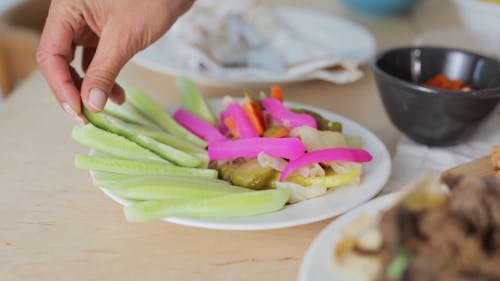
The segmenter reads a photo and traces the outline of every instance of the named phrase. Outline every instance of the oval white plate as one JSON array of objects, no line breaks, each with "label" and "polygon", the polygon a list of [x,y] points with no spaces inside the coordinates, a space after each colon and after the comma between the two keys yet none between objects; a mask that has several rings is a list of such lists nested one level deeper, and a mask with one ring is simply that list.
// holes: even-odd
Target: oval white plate
[{"label": "oval white plate", "polygon": [[[370,163],[364,164],[363,177],[360,186],[349,186],[333,188],[324,195],[320,197],[296,204],[288,205],[283,209],[277,212],[256,216],[227,219],[205,219],[183,218],[165,218],[164,221],[195,227],[230,230],[257,230],[281,228],[301,225],[318,221],[333,217],[343,213],[363,203],[378,194],[388,180],[391,170],[391,161],[389,153],[383,143],[370,131],[353,121],[332,112],[309,106],[296,103],[286,102],[287,106],[304,108],[313,110],[328,119],[342,122],[344,134],[360,136],[363,140],[364,148],[373,155],[373,159]],[[131,204],[127,201],[113,194],[109,190],[103,189],[106,194],[117,202],[123,205]],[[221,99],[208,101],[215,112],[219,112],[221,107]]]},{"label": "oval white plate", "polygon": [[[256,72],[250,76],[245,70],[241,75],[237,75],[238,70],[232,70],[228,76],[228,71],[214,72],[191,69],[182,64],[176,59],[178,52],[178,48],[169,40],[168,33],[151,46],[139,53],[132,59],[135,63],[152,70],[169,75],[184,75],[196,81],[209,84],[253,85],[278,83],[280,84],[314,79],[313,78],[304,76],[291,78],[285,74],[275,73],[267,71]],[[300,22],[317,23],[315,30],[320,30],[324,32],[324,36],[329,36],[331,43],[331,52],[336,58],[349,60],[356,63],[361,63],[365,62],[374,54],[376,47],[375,39],[366,29],[357,24],[340,17],[318,11],[282,6],[272,6],[279,13],[286,16],[295,22]]]},{"label": "oval white plate", "polygon": [[336,264],[333,254],[337,244],[341,239],[341,229],[347,224],[353,221],[361,215],[366,214],[375,216],[378,213],[391,207],[397,200],[399,193],[393,193],[375,199],[343,215],[328,225],[315,239],[304,256],[299,272],[298,281],[321,281],[325,280],[346,281],[356,281],[353,277],[343,274]]}]

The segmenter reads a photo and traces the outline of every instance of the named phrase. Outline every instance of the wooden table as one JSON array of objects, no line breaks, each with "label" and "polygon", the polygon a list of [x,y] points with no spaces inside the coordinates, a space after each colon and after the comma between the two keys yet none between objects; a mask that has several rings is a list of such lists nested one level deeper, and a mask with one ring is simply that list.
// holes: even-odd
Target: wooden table
[{"label": "wooden table", "polygon": [[[122,208],[104,195],[99,189],[92,187],[88,172],[73,168],[73,158],[76,153],[85,153],[87,149],[71,140],[72,119],[60,110],[38,70],[22,85],[0,110],[0,215],[0,280],[255,280],[294,280],[302,258],[312,240],[331,220],[280,230],[239,232],[198,229],[161,222],[138,224],[126,223],[122,213]],[[365,79],[350,85],[333,85],[316,81],[283,86],[288,99],[326,108],[356,120],[376,133],[393,152],[399,135],[385,115],[371,74],[367,73]],[[377,37],[380,48],[409,43],[417,32],[437,26],[454,25],[458,23],[453,10],[448,10],[446,19],[437,10],[448,7],[448,1],[425,1],[416,12],[406,17],[389,19],[366,19],[352,14],[336,2],[324,1],[316,5],[323,10],[332,10],[367,26]],[[131,84],[146,91],[163,104],[180,101],[171,79],[131,64],[123,70],[121,78]],[[202,91],[209,97],[240,94],[242,89],[201,86]]]}]

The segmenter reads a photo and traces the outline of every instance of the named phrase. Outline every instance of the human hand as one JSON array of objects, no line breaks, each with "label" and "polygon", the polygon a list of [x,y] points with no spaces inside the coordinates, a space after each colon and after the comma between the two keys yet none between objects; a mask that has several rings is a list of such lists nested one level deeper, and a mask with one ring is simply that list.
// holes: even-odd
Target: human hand
[{"label": "human hand", "polygon": [[[121,69],[136,53],[145,48],[161,37],[181,15],[187,11],[194,1],[190,0],[100,0],[52,0],[45,26],[37,53],[37,60],[42,73],[63,109],[75,118],[79,124],[88,123],[81,110],[82,104],[92,112],[98,112],[103,109],[108,98],[119,104],[125,101],[124,90],[114,82]],[[73,60],[76,46],[83,46],[82,65],[85,74],[82,79],[70,64]]]}]

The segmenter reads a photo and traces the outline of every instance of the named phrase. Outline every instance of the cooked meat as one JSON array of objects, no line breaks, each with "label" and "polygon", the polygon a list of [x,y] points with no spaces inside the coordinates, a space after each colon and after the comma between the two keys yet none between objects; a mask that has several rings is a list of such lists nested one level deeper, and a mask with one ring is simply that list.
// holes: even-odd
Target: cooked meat
[{"label": "cooked meat", "polygon": [[477,232],[484,234],[488,229],[490,225],[490,218],[488,208],[484,203],[488,190],[486,184],[483,180],[473,177],[464,177],[455,185],[450,187],[452,191],[448,207],[451,214],[460,218],[460,221],[464,223],[468,231]]},{"label": "cooked meat", "polygon": [[488,177],[485,181],[488,187],[489,193],[485,200],[485,204],[486,202],[491,218],[492,222],[497,229],[500,228],[500,176],[494,176]]},{"label": "cooked meat", "polygon": [[463,175],[458,175],[447,173],[441,178],[441,179],[445,185],[446,185],[450,188],[452,188],[456,186],[465,176]]},{"label": "cooked meat", "polygon": [[381,231],[383,235],[384,239],[384,249],[390,249],[390,251],[395,251],[399,245],[401,238],[401,233],[399,230],[398,220],[397,217],[401,210],[401,209],[396,207],[387,211],[382,218],[380,225]]},{"label": "cooked meat", "polygon": [[497,175],[500,175],[500,146],[493,146],[491,149],[491,160],[493,168],[496,171]]},{"label": "cooked meat", "polygon": [[[457,176],[449,175],[444,179],[451,191],[450,197],[444,206],[428,210],[418,211],[410,211],[401,203],[384,213],[380,227],[384,240],[381,256],[383,268],[377,280],[435,281],[470,281],[474,280],[495,281],[500,281],[500,177],[481,179],[465,176]],[[410,253],[407,264],[402,267],[395,262],[401,249]],[[398,277],[394,278],[395,271]]]},{"label": "cooked meat", "polygon": [[490,235],[488,243],[486,246],[488,249],[499,251],[500,247],[500,232],[498,231],[496,231]]}]

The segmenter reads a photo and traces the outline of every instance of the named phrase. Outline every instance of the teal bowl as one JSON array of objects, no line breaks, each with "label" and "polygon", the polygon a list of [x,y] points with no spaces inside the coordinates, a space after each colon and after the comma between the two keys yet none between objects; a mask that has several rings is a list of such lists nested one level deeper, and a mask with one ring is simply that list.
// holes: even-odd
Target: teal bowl
[{"label": "teal bowl", "polygon": [[361,14],[381,16],[395,15],[402,14],[408,12],[416,6],[421,0],[344,0],[345,4],[349,7],[354,11]]}]

